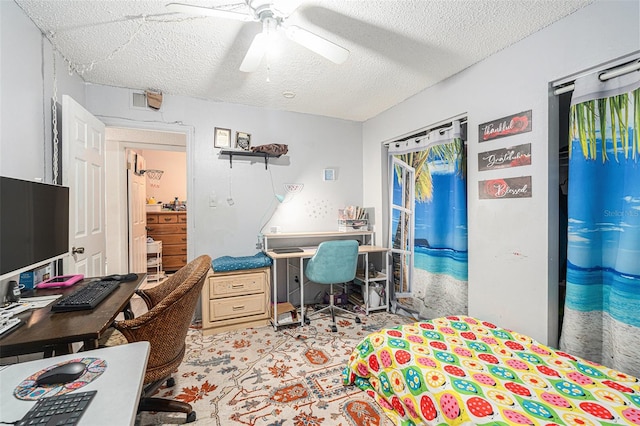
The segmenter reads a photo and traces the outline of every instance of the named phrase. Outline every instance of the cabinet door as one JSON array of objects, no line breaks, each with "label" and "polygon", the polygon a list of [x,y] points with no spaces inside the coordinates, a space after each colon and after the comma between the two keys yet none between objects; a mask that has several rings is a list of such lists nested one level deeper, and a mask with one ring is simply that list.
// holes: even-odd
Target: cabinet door
[{"label": "cabinet door", "polygon": [[178,223],[178,217],[174,214],[165,214],[161,215],[158,215],[159,219],[158,218],[158,223],[162,224],[169,223]]},{"label": "cabinet door", "polygon": [[253,295],[243,296],[211,300],[209,304],[210,312],[210,316],[212,320],[219,320],[242,317],[250,315],[258,315],[266,312],[266,302],[263,294],[257,294]]},{"label": "cabinet door", "polygon": [[162,234],[161,237],[160,237],[165,245],[183,245],[186,247],[187,238],[186,234]]},{"label": "cabinet door", "polygon": [[186,256],[187,252],[187,249],[186,244],[173,245],[166,243],[164,237],[163,240],[165,243],[163,254],[166,256],[178,255],[179,256]]}]

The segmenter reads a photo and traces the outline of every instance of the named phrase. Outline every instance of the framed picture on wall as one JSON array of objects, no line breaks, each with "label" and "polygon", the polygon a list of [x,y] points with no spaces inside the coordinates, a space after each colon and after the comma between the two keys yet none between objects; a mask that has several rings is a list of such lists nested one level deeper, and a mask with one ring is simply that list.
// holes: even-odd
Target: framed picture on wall
[{"label": "framed picture on wall", "polygon": [[219,148],[231,148],[231,129],[221,128],[215,127],[214,134],[214,147]]},{"label": "framed picture on wall", "polygon": [[251,146],[250,139],[251,141],[251,135],[247,133],[241,132],[236,132],[236,147],[237,149],[241,149],[247,151],[249,151]]}]

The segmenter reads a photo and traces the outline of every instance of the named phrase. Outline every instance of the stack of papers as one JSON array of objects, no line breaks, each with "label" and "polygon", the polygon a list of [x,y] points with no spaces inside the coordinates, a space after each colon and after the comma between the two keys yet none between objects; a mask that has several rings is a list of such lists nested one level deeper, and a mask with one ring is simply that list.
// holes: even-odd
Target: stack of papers
[{"label": "stack of papers", "polygon": [[61,297],[61,295],[51,295],[47,296],[43,296],[24,298],[19,299],[19,304],[24,304],[28,305],[28,309],[38,309],[44,307],[48,305],[52,302]]}]

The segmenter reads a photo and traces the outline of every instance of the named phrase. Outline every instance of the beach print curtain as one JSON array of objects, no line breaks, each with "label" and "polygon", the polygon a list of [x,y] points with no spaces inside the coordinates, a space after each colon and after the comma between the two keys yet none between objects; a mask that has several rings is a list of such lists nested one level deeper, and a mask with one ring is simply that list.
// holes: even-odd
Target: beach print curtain
[{"label": "beach print curtain", "polygon": [[[467,219],[466,196],[466,162],[464,142],[461,138],[460,121],[455,121],[450,128],[431,131],[427,135],[390,145],[388,153],[415,170],[415,180],[413,200],[407,197],[406,203],[414,202],[413,272],[402,276],[411,276],[413,281],[410,286],[413,298],[419,300],[420,318],[433,318],[442,316],[467,313]],[[398,177],[394,178],[393,191],[400,191],[403,185],[397,185]],[[400,221],[391,226],[408,226]],[[404,265],[394,265],[394,274],[399,267],[408,267]],[[392,236],[403,234],[392,229]],[[392,240],[394,247],[399,243]]]},{"label": "beach print curtain", "polygon": [[640,127],[640,75],[636,72],[601,83],[596,75],[583,78],[576,82],[571,104],[569,156],[567,278],[565,307],[560,346],[565,351],[635,376],[640,376],[640,145],[638,134]]}]

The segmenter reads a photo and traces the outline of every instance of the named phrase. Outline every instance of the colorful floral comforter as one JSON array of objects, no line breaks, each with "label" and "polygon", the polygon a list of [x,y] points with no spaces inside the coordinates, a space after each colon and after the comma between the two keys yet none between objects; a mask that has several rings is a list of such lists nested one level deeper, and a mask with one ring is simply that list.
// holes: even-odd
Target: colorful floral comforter
[{"label": "colorful floral comforter", "polygon": [[354,349],[343,375],[345,385],[354,384],[374,398],[396,425],[597,425],[624,424],[640,425],[640,384],[636,378],[545,346],[526,336],[471,317],[451,316],[381,330],[369,335]]}]

